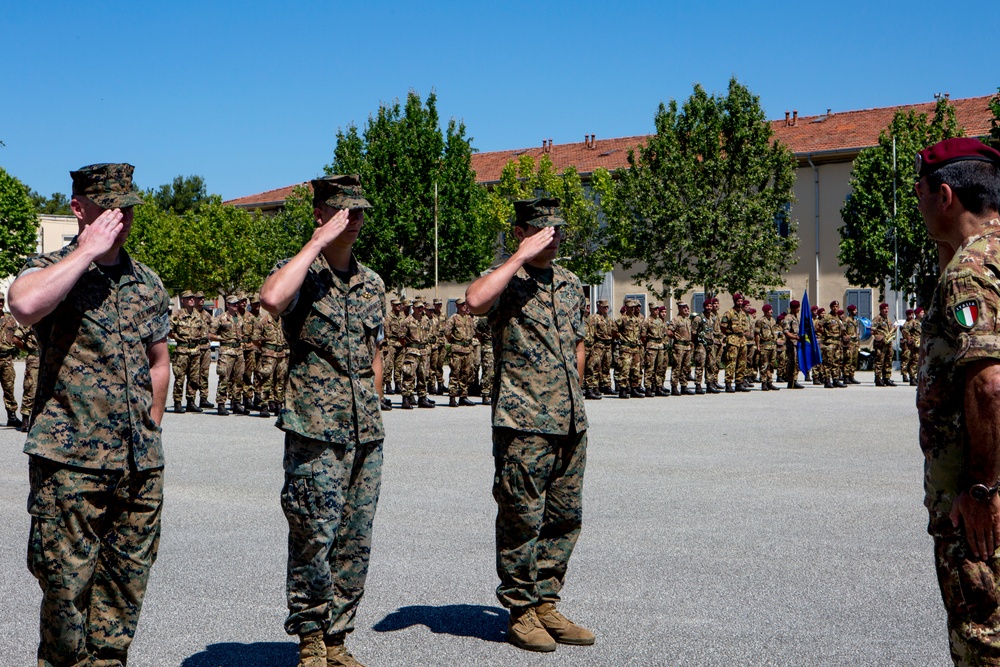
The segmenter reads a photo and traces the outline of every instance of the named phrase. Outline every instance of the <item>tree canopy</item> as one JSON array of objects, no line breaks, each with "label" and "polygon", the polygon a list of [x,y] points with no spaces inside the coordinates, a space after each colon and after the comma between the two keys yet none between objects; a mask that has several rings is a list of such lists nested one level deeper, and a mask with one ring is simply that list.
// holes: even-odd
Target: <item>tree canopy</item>
[{"label": "tree canopy", "polygon": [[712,293],[721,290],[763,296],[767,289],[784,284],[782,275],[794,261],[798,242],[796,222],[789,216],[796,165],[791,151],[774,139],[758,97],[733,78],[725,95],[710,95],[698,84],[687,101],[660,105],[655,116],[656,133],[628,156],[628,168],[618,169],[614,196],[605,208],[612,228],[610,236],[625,267],[637,266],[636,283],[644,282],[647,289],[662,296],[672,293],[676,298],[699,286]]},{"label": "tree canopy", "polygon": [[48,198],[33,190],[29,190],[29,196],[38,214],[59,215],[71,215],[70,200],[65,194],[56,192]]},{"label": "tree canopy", "polygon": [[8,277],[20,270],[26,256],[36,250],[38,224],[36,211],[27,189],[19,180],[0,167],[0,277]]},{"label": "tree canopy", "polygon": [[206,184],[202,176],[187,176],[177,175],[171,183],[161,185],[151,196],[159,208],[164,211],[171,211],[180,214],[198,210],[208,199]]},{"label": "tree canopy", "polygon": [[[956,119],[954,106],[944,97],[937,102],[933,116],[909,111],[898,111],[887,128],[880,133],[878,145],[861,151],[855,160],[850,183],[852,191],[840,212],[845,223],[840,229],[841,238],[838,259],[847,270],[846,275],[851,284],[878,289],[883,299],[886,283],[893,289],[909,295],[916,305],[928,306],[939,275],[937,245],[927,235],[912,186],[916,178],[914,159],[916,152],[943,139],[964,135]],[[894,258],[898,252],[898,276]]]},{"label": "tree canopy", "polygon": [[471,165],[472,146],[463,122],[450,120],[445,133],[441,130],[434,91],[423,104],[417,92],[410,91],[403,106],[399,101],[381,105],[375,115],[369,117],[362,135],[354,123],[338,133],[333,162],[325,168],[326,173],[359,174],[368,200],[374,205],[366,214],[365,227],[354,248],[366,264],[380,274],[388,288],[397,290],[406,285],[420,289],[434,285],[434,196],[436,183],[438,192],[438,264],[440,281],[462,282],[475,276],[490,264],[498,231],[492,218],[486,214],[486,196],[476,184]]}]

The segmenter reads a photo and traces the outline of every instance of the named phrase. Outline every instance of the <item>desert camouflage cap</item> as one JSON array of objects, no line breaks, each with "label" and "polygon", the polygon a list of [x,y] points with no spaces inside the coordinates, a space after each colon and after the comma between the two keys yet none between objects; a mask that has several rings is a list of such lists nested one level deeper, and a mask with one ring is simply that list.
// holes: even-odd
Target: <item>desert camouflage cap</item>
[{"label": "desert camouflage cap", "polygon": [[460,306],[465,305],[466,301],[463,297],[459,297],[456,301],[456,305]]},{"label": "desert camouflage cap", "polygon": [[527,200],[514,201],[516,224],[524,224],[540,228],[566,225],[565,220],[561,217],[560,202],[558,198],[538,198]]},{"label": "desert camouflage cap", "polygon": [[606,299],[599,299],[597,302],[597,306],[600,307],[608,307],[610,302]]},{"label": "desert camouflage cap", "polygon": [[72,180],[72,195],[85,197],[100,207],[108,209],[130,207],[143,203],[142,199],[132,180],[134,169],[132,165],[124,163],[102,163],[83,167],[70,173]]},{"label": "desert camouflage cap", "polygon": [[251,303],[259,303],[260,301],[260,297],[259,292],[256,292],[251,295],[250,300]]},{"label": "desert camouflage cap", "polygon": [[310,181],[313,191],[313,205],[325,204],[340,209],[368,209],[373,207],[365,197],[359,175],[332,175]]},{"label": "desert camouflage cap", "polygon": [[236,294],[232,294],[226,297],[226,303],[234,305],[239,303],[241,299]]},{"label": "desert camouflage cap", "polygon": [[189,298],[193,298],[196,296],[194,292],[190,290],[185,290],[180,294],[180,298],[184,299]]},{"label": "desert camouflage cap", "polygon": [[413,302],[413,307],[416,308],[424,308],[426,305],[423,299],[419,297],[417,297]]},{"label": "desert camouflage cap", "polygon": [[443,305],[443,303],[442,299],[438,298],[434,298],[432,302],[435,305]]},{"label": "desert camouflage cap", "polygon": [[401,303],[399,299],[391,299],[390,301],[390,305],[393,306],[400,305],[400,303]]},{"label": "desert camouflage cap", "polygon": [[624,303],[625,307],[637,307],[640,305],[637,299],[626,299]]},{"label": "desert camouflage cap", "polygon": [[200,291],[198,291],[194,293],[195,298],[205,298],[205,296],[204,292]]},{"label": "desert camouflage cap", "polygon": [[405,298],[400,301],[400,302],[402,306],[407,307],[411,307],[412,303],[409,299]]}]

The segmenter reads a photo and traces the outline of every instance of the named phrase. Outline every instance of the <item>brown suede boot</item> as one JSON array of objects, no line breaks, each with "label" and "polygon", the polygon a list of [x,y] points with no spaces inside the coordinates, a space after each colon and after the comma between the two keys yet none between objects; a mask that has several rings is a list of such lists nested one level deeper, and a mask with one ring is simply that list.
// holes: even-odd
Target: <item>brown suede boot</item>
[{"label": "brown suede boot", "polygon": [[538,619],[552,638],[559,643],[574,645],[591,645],[595,643],[595,635],[588,630],[572,622],[556,610],[555,604],[546,602],[541,604],[534,608]]},{"label": "brown suede boot", "polygon": [[327,649],[324,643],[324,635],[322,631],[317,631],[309,634],[300,636],[299,657],[298,667],[327,667]]},{"label": "brown suede boot", "polygon": [[326,637],[326,665],[329,667],[364,667],[346,648],[343,642],[343,635],[336,638]]},{"label": "brown suede boot", "polygon": [[556,650],[556,643],[540,622],[533,607],[519,609],[511,609],[507,635],[507,641],[516,647],[531,651],[544,652],[550,652]]}]

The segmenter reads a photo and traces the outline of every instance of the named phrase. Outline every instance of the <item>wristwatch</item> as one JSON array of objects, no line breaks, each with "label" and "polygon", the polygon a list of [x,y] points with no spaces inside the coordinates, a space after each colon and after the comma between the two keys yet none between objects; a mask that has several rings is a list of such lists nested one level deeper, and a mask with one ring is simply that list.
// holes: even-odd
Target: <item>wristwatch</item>
[{"label": "wristwatch", "polygon": [[975,484],[971,486],[968,492],[973,499],[980,502],[987,502],[1000,491],[1000,480],[994,486],[988,487],[983,484]]}]

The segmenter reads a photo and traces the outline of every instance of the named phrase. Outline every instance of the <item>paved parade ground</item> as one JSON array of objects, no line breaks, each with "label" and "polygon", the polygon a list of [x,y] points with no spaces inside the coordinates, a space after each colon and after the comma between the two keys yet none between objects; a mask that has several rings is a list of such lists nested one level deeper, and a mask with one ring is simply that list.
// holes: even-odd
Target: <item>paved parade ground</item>
[{"label": "paved parade ground", "polygon": [[[385,465],[367,590],[348,646],[366,666],[636,665],[949,665],[944,613],[935,580],[921,486],[922,470],[913,387],[874,388],[871,373],[859,373],[862,387],[760,393],[587,402],[590,430],[583,533],[571,562],[561,610],[598,634],[595,647],[561,647],[553,654],[528,654],[502,642],[508,616],[494,598],[492,467],[488,407],[439,408],[386,413]],[[269,418],[167,413],[163,426],[167,461],[162,540],[129,664],[142,667],[295,667],[298,644],[283,632],[286,523],[280,509],[282,437]],[[33,666],[40,590],[25,568],[27,457],[21,453],[24,435],[0,428],[0,665]]]}]

